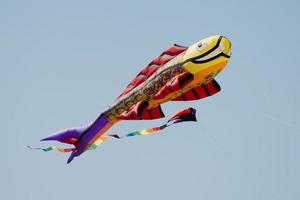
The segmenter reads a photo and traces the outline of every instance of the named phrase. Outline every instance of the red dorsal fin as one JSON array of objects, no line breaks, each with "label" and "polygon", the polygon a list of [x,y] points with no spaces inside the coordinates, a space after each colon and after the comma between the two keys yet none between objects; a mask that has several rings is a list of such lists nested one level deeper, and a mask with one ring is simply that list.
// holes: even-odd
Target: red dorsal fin
[{"label": "red dorsal fin", "polygon": [[176,56],[183,52],[188,48],[175,44],[169,48],[161,53],[160,56],[157,57],[152,61],[138,73],[138,74],[129,84],[125,89],[119,96],[118,98],[126,94],[139,85],[145,81],[150,76],[159,69],[159,68],[172,59]]},{"label": "red dorsal fin", "polygon": [[147,101],[142,101],[133,106],[129,111],[122,114],[118,117],[118,119],[125,120],[147,120],[163,118],[164,117],[164,113],[162,111],[160,106],[154,107],[156,108],[147,109],[149,104]]},{"label": "red dorsal fin", "polygon": [[218,83],[213,78],[213,80],[203,85],[199,86],[197,86],[187,91],[183,94],[179,96],[172,100],[173,101],[189,101],[201,99],[206,97],[211,96],[219,92],[221,89]]}]

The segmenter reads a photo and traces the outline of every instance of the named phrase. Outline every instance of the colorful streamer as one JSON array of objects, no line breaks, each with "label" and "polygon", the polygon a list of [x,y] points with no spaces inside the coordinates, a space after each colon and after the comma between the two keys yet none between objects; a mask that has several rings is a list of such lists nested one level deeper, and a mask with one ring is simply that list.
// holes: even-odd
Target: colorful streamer
[{"label": "colorful streamer", "polygon": [[72,152],[74,149],[75,148],[60,148],[56,146],[51,146],[47,148],[42,148],[27,146],[29,149],[34,150],[41,150],[45,152],[47,152],[51,151],[56,150],[62,153]]},{"label": "colorful streamer", "polygon": [[[90,146],[89,150],[94,150],[101,144],[107,140],[107,139],[112,138],[120,139],[132,137],[142,135],[148,135],[162,130],[172,125],[172,124],[179,123],[187,121],[197,121],[196,118],[196,110],[192,108],[189,108],[182,110],[174,115],[164,124],[160,126],[141,130],[132,132],[127,134],[123,136],[116,134],[103,135],[98,139]],[[62,153],[72,152],[72,151],[77,148],[60,148],[55,146],[51,146],[47,148],[36,148],[29,146],[27,147],[31,149],[32,150],[41,150],[45,152],[53,151],[56,150]]]}]

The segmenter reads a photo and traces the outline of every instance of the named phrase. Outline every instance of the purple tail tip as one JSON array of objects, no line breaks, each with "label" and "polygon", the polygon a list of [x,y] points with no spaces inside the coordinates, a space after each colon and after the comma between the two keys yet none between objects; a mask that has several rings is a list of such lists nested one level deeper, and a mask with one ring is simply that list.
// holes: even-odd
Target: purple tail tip
[{"label": "purple tail tip", "polygon": [[73,153],[72,153],[68,159],[67,162],[67,164],[71,163],[74,158]]},{"label": "purple tail tip", "polygon": [[60,139],[60,137],[56,135],[50,135],[52,136],[48,136],[46,137],[41,139],[40,141],[45,141],[54,140],[59,141]]},{"label": "purple tail tip", "polygon": [[76,149],[73,151],[68,159],[67,164],[71,163],[74,158],[82,154],[83,152],[82,148],[78,148],[80,149]]}]

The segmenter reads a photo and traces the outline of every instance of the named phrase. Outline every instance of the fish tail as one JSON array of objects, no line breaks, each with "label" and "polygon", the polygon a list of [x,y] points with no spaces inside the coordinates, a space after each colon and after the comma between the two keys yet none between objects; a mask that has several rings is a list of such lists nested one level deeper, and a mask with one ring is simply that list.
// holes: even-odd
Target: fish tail
[{"label": "fish tail", "polygon": [[75,157],[79,156],[93,145],[97,139],[101,137],[105,132],[113,126],[113,123],[109,121],[104,113],[103,113],[83,132],[74,144],[75,148],[68,159],[67,163],[70,163]]}]

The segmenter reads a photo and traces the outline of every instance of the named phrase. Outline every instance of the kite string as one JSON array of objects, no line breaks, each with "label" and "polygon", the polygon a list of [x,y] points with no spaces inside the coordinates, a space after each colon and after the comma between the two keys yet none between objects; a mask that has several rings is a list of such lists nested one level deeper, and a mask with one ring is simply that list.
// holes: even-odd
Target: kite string
[{"label": "kite string", "polygon": [[202,127],[203,133],[207,133],[205,134],[214,142],[221,152],[226,153],[224,154],[230,157],[231,157],[231,153],[228,151],[226,149],[223,145],[219,142],[218,141],[213,135],[208,133],[207,129],[203,126]]}]

